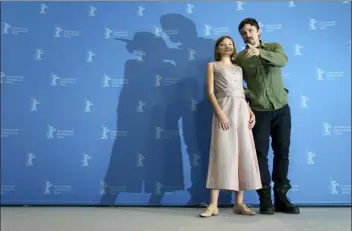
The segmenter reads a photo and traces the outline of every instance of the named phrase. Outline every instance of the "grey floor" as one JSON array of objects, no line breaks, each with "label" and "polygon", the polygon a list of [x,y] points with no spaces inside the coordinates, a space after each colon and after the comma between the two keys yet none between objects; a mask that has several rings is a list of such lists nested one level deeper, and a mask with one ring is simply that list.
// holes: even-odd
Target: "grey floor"
[{"label": "grey floor", "polygon": [[1,231],[147,231],[214,231],[312,231],[351,231],[351,208],[301,208],[301,215],[294,215],[276,214],[272,216],[258,215],[251,217],[231,214],[231,208],[222,208],[219,216],[206,219],[198,217],[198,213],[203,209],[187,208],[95,208],[83,207],[79,208],[75,207],[70,208],[62,207],[1,207]]}]

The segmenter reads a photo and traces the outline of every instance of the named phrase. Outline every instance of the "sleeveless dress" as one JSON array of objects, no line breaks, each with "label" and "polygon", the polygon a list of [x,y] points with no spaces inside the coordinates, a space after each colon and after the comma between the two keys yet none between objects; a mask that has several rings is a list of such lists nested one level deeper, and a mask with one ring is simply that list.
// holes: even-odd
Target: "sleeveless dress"
[{"label": "sleeveless dress", "polygon": [[262,188],[259,168],[252,131],[249,128],[249,111],[244,92],[242,70],[239,66],[224,66],[217,62],[213,62],[214,72],[214,79],[215,95],[220,106],[227,116],[230,124],[230,129],[226,131],[222,130],[219,126],[219,122],[216,116],[213,114],[211,144],[206,188],[213,189],[234,191],[249,190],[256,190]]}]

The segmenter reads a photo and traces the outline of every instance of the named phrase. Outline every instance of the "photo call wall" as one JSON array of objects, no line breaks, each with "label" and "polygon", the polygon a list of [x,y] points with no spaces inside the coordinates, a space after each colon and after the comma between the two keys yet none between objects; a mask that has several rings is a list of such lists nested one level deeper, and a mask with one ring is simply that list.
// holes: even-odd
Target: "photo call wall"
[{"label": "photo call wall", "polygon": [[[289,177],[293,187],[289,194],[293,202],[306,205],[351,205],[351,2],[249,2],[228,2],[1,2],[1,205],[198,205],[209,202],[209,191],[205,188],[210,144],[212,111],[205,92],[206,66],[213,58],[215,39],[227,34],[233,37],[238,51],[244,49],[245,45],[238,32],[238,24],[246,17],[256,18],[260,23],[263,42],[281,42],[290,63],[282,70],[285,86],[289,91],[289,102],[292,112],[292,134]],[[245,194],[245,203],[258,204],[257,193],[252,191]],[[229,193],[222,193],[220,204],[230,204],[234,197]]]}]

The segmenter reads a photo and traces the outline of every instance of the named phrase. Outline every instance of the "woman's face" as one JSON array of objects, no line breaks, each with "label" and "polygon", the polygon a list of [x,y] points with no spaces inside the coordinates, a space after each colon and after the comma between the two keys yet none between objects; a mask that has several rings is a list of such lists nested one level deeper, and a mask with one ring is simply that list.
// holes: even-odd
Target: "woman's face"
[{"label": "woman's face", "polygon": [[218,46],[218,51],[221,57],[226,56],[231,56],[233,54],[234,50],[234,45],[231,39],[227,38],[226,38],[224,39],[223,39],[221,43]]}]

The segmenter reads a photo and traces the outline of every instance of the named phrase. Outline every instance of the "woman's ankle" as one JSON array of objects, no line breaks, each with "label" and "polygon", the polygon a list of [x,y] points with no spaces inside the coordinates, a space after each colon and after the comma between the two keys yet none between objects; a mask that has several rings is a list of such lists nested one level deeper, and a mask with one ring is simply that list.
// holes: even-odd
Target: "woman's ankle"
[{"label": "woman's ankle", "polygon": [[218,203],[211,202],[209,205],[210,206],[218,207]]}]

